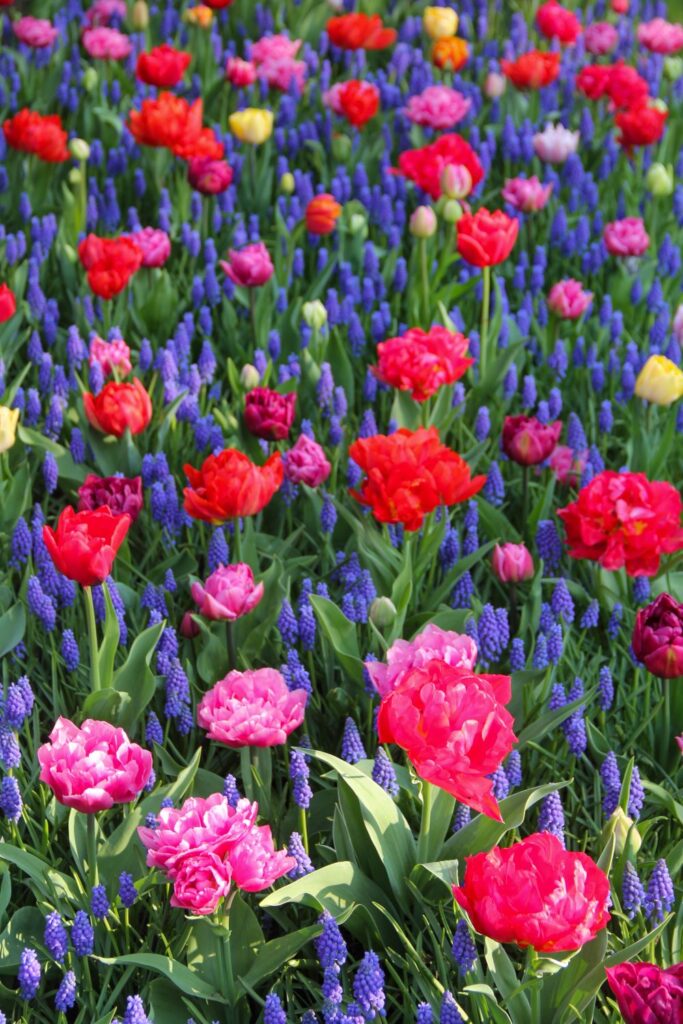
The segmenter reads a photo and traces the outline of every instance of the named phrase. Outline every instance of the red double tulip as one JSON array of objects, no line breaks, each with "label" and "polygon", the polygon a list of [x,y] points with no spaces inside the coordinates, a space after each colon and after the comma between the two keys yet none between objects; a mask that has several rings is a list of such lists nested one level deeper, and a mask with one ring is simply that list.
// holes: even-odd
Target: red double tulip
[{"label": "red double tulip", "polygon": [[550,424],[543,424],[535,418],[522,415],[505,417],[502,434],[502,449],[509,458],[521,465],[526,466],[539,464],[549,458],[556,446],[562,430],[562,421],[556,421]]},{"label": "red double tulip", "polygon": [[143,256],[142,250],[134,240],[124,236],[114,239],[101,238],[90,233],[78,246],[78,255],[87,274],[89,286],[95,294],[106,300],[110,300],[124,289],[133,275],[142,266]]},{"label": "red double tulip", "polygon": [[84,411],[89,422],[94,428],[103,433],[121,437],[128,428],[133,436],[145,430],[152,418],[152,405],[150,397],[143,384],[137,377],[131,383],[111,381],[107,383],[97,395],[87,392],[83,394]]},{"label": "red double tulip", "polygon": [[658,573],[661,555],[683,549],[683,531],[680,520],[683,503],[677,489],[668,482],[650,481],[643,473],[619,472],[605,470],[594,477],[579,493],[577,500],[557,512],[565,527],[569,554],[573,557],[597,561],[603,568],[614,571],[624,567],[630,576],[654,576]]},{"label": "red double tulip", "polygon": [[204,156],[219,160],[224,156],[224,149],[211,128],[203,127],[203,102],[200,97],[191,104],[185,99],[168,92],[161,92],[158,97],[143,100],[140,111],[130,111],[128,126],[138,144],[156,147],[165,147],[182,159]]},{"label": "red double tulip", "polygon": [[607,876],[590,857],[583,853],[566,851],[556,836],[546,832],[534,834],[504,849],[497,847],[467,858],[463,885],[452,887],[455,900],[468,914],[473,926],[479,933],[502,943],[513,943],[523,948],[530,947],[539,952],[555,952],[575,950],[594,938],[609,922],[610,885]]},{"label": "red double tulip", "polygon": [[659,109],[658,107],[642,104],[616,115],[615,122],[620,131],[618,142],[629,154],[635,147],[642,147],[651,145],[659,140],[662,136],[669,111]]},{"label": "red double tulip", "polygon": [[501,210],[491,212],[484,207],[480,207],[475,214],[464,214],[457,223],[457,239],[458,253],[469,263],[480,268],[495,266],[505,261],[514,247],[519,232],[519,223],[517,219],[510,217]]},{"label": "red double tulip", "polygon": [[61,163],[69,159],[69,152],[67,148],[67,133],[64,129],[59,115],[49,115],[45,116],[25,108],[3,123],[3,130],[7,144],[15,150],[32,154],[44,161],[52,163]]},{"label": "red double tulip", "polygon": [[558,78],[560,67],[560,53],[532,50],[520,56],[515,61],[501,60],[501,68],[504,74],[518,90],[536,90],[548,86]]},{"label": "red double tulip", "polygon": [[397,37],[396,30],[385,27],[379,15],[368,15],[361,13],[351,13],[329,19],[326,26],[328,36],[331,43],[339,48],[349,50],[379,50],[384,49],[393,44]]},{"label": "red double tulip", "polygon": [[296,392],[281,394],[269,388],[254,388],[246,395],[244,415],[245,424],[250,433],[267,440],[282,440],[287,438],[294,419],[297,399]]},{"label": "red double tulip", "polygon": [[88,474],[78,490],[79,502],[77,511],[93,511],[106,505],[114,515],[120,515],[127,514],[132,521],[136,520],[144,504],[142,481],[141,477],[128,478],[122,476],[106,477],[102,478],[94,474]]},{"label": "red double tulip", "polygon": [[419,328],[410,328],[405,334],[383,341],[377,347],[378,365],[372,370],[380,380],[400,390],[409,391],[413,399],[422,403],[438,391],[442,386],[456,382],[463,376],[474,361],[468,354],[469,339],[460,333],[434,324],[427,333]]},{"label": "red double tulip", "polygon": [[411,180],[434,199],[438,199],[442,193],[441,180],[443,169],[450,165],[456,166],[461,165],[468,171],[472,182],[470,189],[474,189],[484,176],[484,170],[476,153],[465,139],[457,133],[448,133],[440,137],[436,142],[420,148],[407,150],[399,154],[397,173]]},{"label": "red double tulip", "polygon": [[683,1020],[683,964],[677,964],[667,969],[663,969],[653,963],[628,962],[606,969],[607,981],[617,1001],[619,1010],[626,1024],[680,1024]]},{"label": "red double tulip", "polygon": [[336,223],[342,212],[342,207],[331,194],[324,193],[316,196],[307,204],[305,215],[306,228],[309,233],[320,236],[329,234],[334,231]]},{"label": "red double tulip", "polygon": [[414,430],[400,429],[390,435],[377,435],[357,440],[350,446],[349,457],[367,474],[359,490],[352,490],[351,494],[362,504],[370,507],[376,519],[384,523],[401,523],[409,532],[421,528],[425,516],[441,505],[449,506],[469,499],[482,488],[486,480],[485,476],[472,477],[469,467],[459,454],[441,444],[437,428]]},{"label": "red double tulip", "polygon": [[378,88],[373,84],[354,79],[340,84],[335,90],[335,97],[334,110],[344,116],[353,127],[361,128],[377,114],[380,104],[380,94]]},{"label": "red double tulip", "polygon": [[210,522],[218,523],[239,517],[257,514],[268,504],[283,482],[282,460],[279,451],[271,455],[263,466],[256,465],[244,454],[236,449],[227,449],[216,455],[209,455],[198,470],[186,464],[184,470],[188,478],[190,486],[184,490],[184,509],[191,517]]},{"label": "red double tulip", "polygon": [[128,514],[114,515],[106,505],[93,511],[76,512],[70,505],[62,510],[55,531],[48,525],[43,525],[43,540],[56,568],[65,576],[87,587],[102,583],[110,573],[114,560],[131,524],[131,518]]},{"label": "red double tulip", "polygon": [[167,88],[177,85],[181,80],[191,61],[191,54],[177,49],[167,44],[163,44],[149,51],[140,53],[137,60],[136,71],[137,78],[147,84],[163,88]]},{"label": "red double tulip", "polygon": [[0,285],[0,323],[3,323],[10,319],[16,312],[16,299],[13,292],[5,282]]},{"label": "red double tulip", "polygon": [[549,39],[556,39],[561,43],[566,45],[575,43],[582,31],[582,26],[576,14],[564,7],[556,0],[547,0],[538,9],[536,16],[536,24],[541,34]]},{"label": "red double tulip", "polygon": [[632,648],[637,659],[644,664],[651,673],[661,678],[675,678],[683,675],[683,604],[667,593],[662,593],[652,602],[637,613],[632,639]]}]

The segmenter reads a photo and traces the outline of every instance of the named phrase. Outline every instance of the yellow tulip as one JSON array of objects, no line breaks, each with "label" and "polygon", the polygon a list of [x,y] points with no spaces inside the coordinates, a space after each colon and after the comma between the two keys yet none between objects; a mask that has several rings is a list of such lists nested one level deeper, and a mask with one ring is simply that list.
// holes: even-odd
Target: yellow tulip
[{"label": "yellow tulip", "polygon": [[212,9],[204,5],[199,5],[185,11],[183,15],[183,20],[190,24],[197,25],[202,28],[209,28],[213,20],[213,13]]},{"label": "yellow tulip", "polygon": [[635,394],[640,398],[652,403],[663,406],[667,406],[678,400],[683,394],[683,371],[667,357],[660,355],[654,355],[647,360],[637,378],[635,386]]},{"label": "yellow tulip", "polygon": [[0,453],[7,451],[14,445],[16,438],[16,430],[19,417],[19,410],[10,408],[5,406],[0,406]]},{"label": "yellow tulip", "polygon": [[247,108],[229,115],[229,126],[231,131],[240,141],[256,145],[262,144],[271,136],[273,129],[273,113],[268,110],[256,108]]},{"label": "yellow tulip", "polygon": [[433,41],[444,38],[456,35],[458,25],[458,15],[452,8],[428,6],[423,13],[423,25],[426,33]]}]

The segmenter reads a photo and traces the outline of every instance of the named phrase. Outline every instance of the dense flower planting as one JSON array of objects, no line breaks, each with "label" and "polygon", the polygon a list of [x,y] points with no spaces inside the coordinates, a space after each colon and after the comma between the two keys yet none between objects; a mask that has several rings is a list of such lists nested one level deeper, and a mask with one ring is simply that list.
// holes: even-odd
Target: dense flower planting
[{"label": "dense flower planting", "polygon": [[683,25],[661,0],[512,3],[505,0],[281,0],[0,0],[0,656],[0,1024],[643,1024],[683,1024],[683,501]]}]

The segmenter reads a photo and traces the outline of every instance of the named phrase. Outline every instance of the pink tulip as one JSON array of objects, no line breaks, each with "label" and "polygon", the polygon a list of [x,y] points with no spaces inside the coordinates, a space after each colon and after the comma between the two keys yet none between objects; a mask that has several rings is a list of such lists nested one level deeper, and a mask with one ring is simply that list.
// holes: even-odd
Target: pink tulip
[{"label": "pink tulip", "polygon": [[461,94],[458,90],[442,85],[428,86],[422,93],[410,97],[404,111],[407,118],[414,123],[442,131],[450,129],[460,122],[468,114],[472,101]]},{"label": "pink tulip", "polygon": [[411,670],[422,667],[431,660],[440,660],[452,666],[473,671],[477,657],[477,647],[474,641],[468,636],[445,630],[430,623],[411,641],[400,639],[396,640],[386,653],[386,663],[369,661],[364,664],[372,683],[382,698],[397,688]]},{"label": "pink tulip", "polygon": [[578,486],[582,474],[585,468],[588,455],[588,451],[576,452],[567,445],[557,445],[550,457],[549,464],[557,479],[562,485]]},{"label": "pink tulip", "polygon": [[156,827],[138,827],[138,834],[147,851],[147,866],[161,869],[172,882],[176,879],[188,855],[202,856],[209,851],[224,861],[230,849],[240,842],[255,825],[258,809],[257,804],[241,799],[233,809],[223,794],[215,793],[207,798],[193,797],[186,799],[180,808],[164,807],[158,812]]},{"label": "pink tulip", "polygon": [[89,26],[106,26],[115,18],[121,22],[125,20],[127,12],[126,4],[125,0],[97,0],[86,10],[86,20]]},{"label": "pink tulip", "polygon": [[35,49],[40,49],[52,46],[58,37],[58,31],[49,20],[37,18],[30,16],[24,16],[13,22],[12,29],[17,39],[23,44]]},{"label": "pink tulip", "polygon": [[205,195],[215,195],[224,192],[230,185],[233,179],[233,170],[225,160],[217,160],[204,156],[191,158],[188,163],[188,181],[193,188]]},{"label": "pink tulip", "polygon": [[232,671],[203,696],[197,710],[198,724],[208,732],[209,738],[232,747],[255,746],[263,747],[284,744],[290,733],[300,726],[304,718],[307,696],[305,689],[289,690],[280,672],[272,668],[263,668],[244,672]]},{"label": "pink tulip", "polygon": [[261,241],[247,246],[240,250],[229,250],[229,261],[220,261],[220,265],[228,277],[237,285],[250,288],[263,286],[271,278],[274,272],[274,267],[267,249]]},{"label": "pink tulip", "polygon": [[330,476],[331,466],[321,446],[305,434],[301,434],[294,445],[283,458],[285,478],[295,484],[303,483],[310,487],[315,488],[321,485]]},{"label": "pink tulip", "polygon": [[670,22],[660,17],[658,17],[650,21],[641,23],[637,29],[637,39],[646,49],[659,54],[672,54],[683,48],[683,25]]},{"label": "pink tulip", "polygon": [[520,177],[506,180],[504,187],[501,193],[504,201],[518,210],[525,212],[533,212],[543,209],[547,203],[553,190],[553,184],[543,185],[535,175],[527,179]]},{"label": "pink tulip", "polygon": [[584,44],[587,52],[594,56],[603,56],[613,51],[617,45],[619,37],[618,32],[615,26],[608,22],[596,22],[586,27],[584,31]]},{"label": "pink tulip", "polygon": [[628,217],[607,223],[604,228],[603,237],[607,250],[613,255],[621,257],[635,257],[643,255],[649,246],[650,240],[643,221],[641,217]]},{"label": "pink tulip", "polygon": [[257,76],[255,67],[251,62],[236,57],[232,57],[227,60],[225,71],[225,76],[232,86],[236,88],[243,88],[247,87],[255,82]]},{"label": "pink tulip", "polygon": [[269,826],[258,826],[250,831],[245,838],[230,851],[229,860],[234,884],[244,891],[255,892],[263,890],[296,866],[296,860],[284,851],[275,851],[271,830]]},{"label": "pink tulip", "polygon": [[683,963],[665,970],[652,963],[636,963],[628,962],[606,969],[607,980],[626,1024],[680,1024],[683,1020]]},{"label": "pink tulip", "polygon": [[530,579],[534,576],[533,558],[524,544],[506,543],[502,545],[496,545],[493,552],[492,561],[494,573],[500,581],[506,583],[510,582],[514,583]]},{"label": "pink tulip", "polygon": [[183,614],[181,621],[180,630],[181,635],[187,639],[192,639],[199,635],[200,629],[190,612],[187,612]]},{"label": "pink tulip", "polygon": [[111,375],[115,368],[124,376],[131,372],[132,366],[130,359],[130,348],[123,339],[115,339],[109,342],[95,335],[90,341],[89,354],[89,365],[93,366],[96,362],[100,367],[105,377]]},{"label": "pink tulip", "polygon": [[82,43],[88,55],[96,59],[115,60],[122,60],[130,56],[132,45],[128,37],[116,29],[101,26],[87,29],[82,33]]},{"label": "pink tulip", "polygon": [[233,621],[247,614],[257,606],[263,597],[264,587],[262,582],[255,584],[252,569],[243,562],[226,566],[219,566],[207,579],[204,584],[195,581],[191,587],[192,596],[199,607],[200,614],[211,620]]},{"label": "pink tulip", "polygon": [[87,719],[80,728],[68,719],[59,717],[47,742],[38,749],[37,756],[41,767],[40,780],[51,788],[59,802],[84,813],[91,813],[110,808],[115,804],[132,802],[148,782],[152,771],[152,754],[129,740],[125,731],[106,722]]},{"label": "pink tulip", "polygon": [[136,520],[144,504],[142,481],[141,477],[128,478],[124,477],[109,477],[101,478],[94,474],[88,474],[78,490],[79,501],[77,511],[93,511],[106,505],[114,515],[129,515],[132,521]]},{"label": "pink tulip", "polygon": [[269,86],[287,92],[294,82],[299,89],[303,88],[306,71],[305,61],[296,61],[295,57],[301,45],[301,40],[291,40],[285,35],[265,36],[252,45],[250,57],[258,76],[266,80]]},{"label": "pink tulip", "polygon": [[484,84],[484,92],[487,98],[495,100],[499,98],[505,93],[506,87],[506,77],[496,72],[492,72],[487,75]]},{"label": "pink tulip", "polygon": [[548,298],[548,308],[560,318],[574,320],[580,318],[590,305],[593,297],[592,293],[584,290],[580,282],[570,278],[557,282],[551,289]]},{"label": "pink tulip", "polygon": [[130,235],[143,253],[142,266],[156,268],[163,266],[169,258],[171,251],[171,243],[168,235],[164,230],[146,227]]},{"label": "pink tulip", "polygon": [[579,131],[571,131],[560,124],[556,125],[548,124],[543,131],[536,133],[533,137],[533,144],[536,155],[543,161],[556,164],[565,162],[569,156],[577,151],[580,135]]},{"label": "pink tulip", "polygon": [[205,916],[215,912],[223,898],[229,894],[232,873],[229,861],[225,861],[210,851],[202,851],[198,853],[188,854],[181,862],[173,884],[173,894],[170,901],[172,906],[185,909],[194,914]]}]

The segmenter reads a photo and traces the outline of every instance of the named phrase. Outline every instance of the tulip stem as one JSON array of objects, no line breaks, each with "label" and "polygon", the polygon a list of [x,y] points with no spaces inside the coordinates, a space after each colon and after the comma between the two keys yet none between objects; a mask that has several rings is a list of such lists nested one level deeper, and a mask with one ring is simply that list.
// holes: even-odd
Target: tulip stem
[{"label": "tulip stem", "polygon": [[84,593],[88,626],[88,630],[90,653],[90,665],[91,687],[92,692],[96,692],[100,690],[101,686],[99,666],[99,655],[95,611],[91,587],[85,586]]},{"label": "tulip stem", "polygon": [[491,278],[491,268],[484,265],[482,273],[483,289],[480,340],[480,345],[479,366],[480,372],[479,377],[481,383],[484,379],[487,365],[489,320],[490,308]]},{"label": "tulip stem", "polygon": [[422,784],[422,801],[423,805],[417,851],[417,863],[425,863],[428,857],[429,843],[429,835],[431,823],[433,788],[432,784],[424,780]]},{"label": "tulip stem", "polygon": [[522,468],[522,519],[523,529],[527,527],[528,505],[529,479],[529,467],[525,465]]},{"label": "tulip stem", "polygon": [[88,869],[92,888],[98,885],[99,881],[97,855],[97,846],[96,817],[94,813],[90,813],[86,815],[87,819],[87,845]]},{"label": "tulip stem", "polygon": [[240,563],[242,562],[241,543],[240,518],[236,516],[233,520],[234,557],[233,561]]},{"label": "tulip stem", "polygon": [[235,634],[233,621],[226,620],[226,632],[228,653],[229,669],[232,671],[237,668],[237,656]]},{"label": "tulip stem", "polygon": [[430,311],[429,294],[429,281],[428,264],[427,239],[421,238],[419,243],[422,286],[422,292],[425,322],[424,326],[425,330],[429,330],[429,315]]}]

